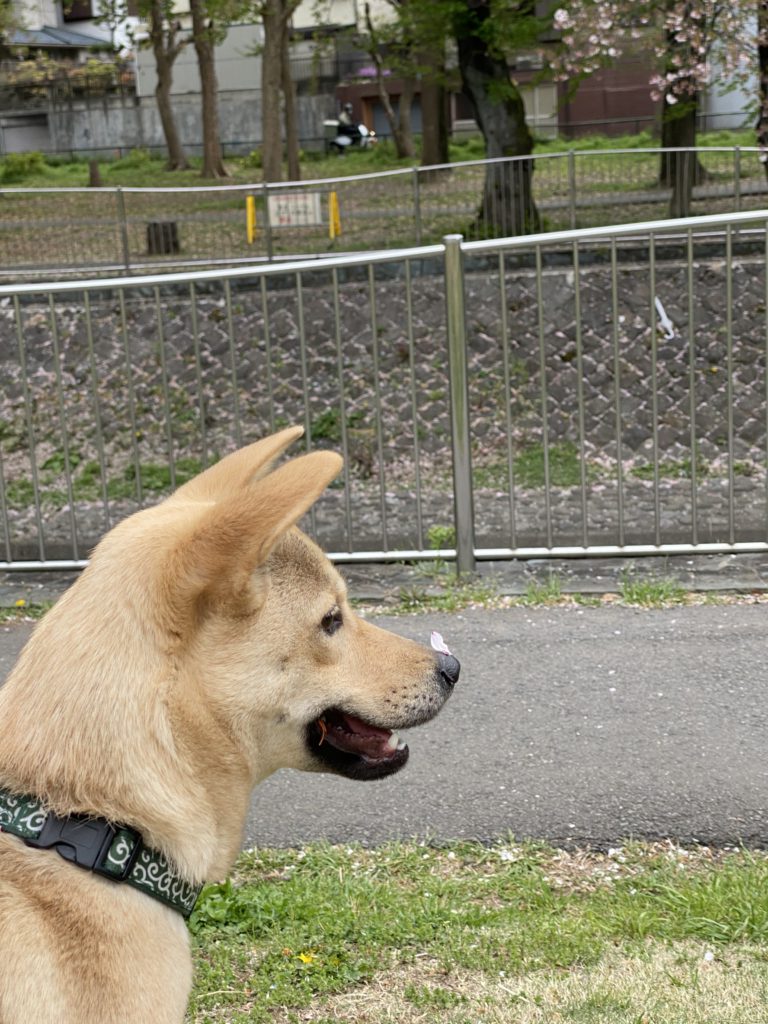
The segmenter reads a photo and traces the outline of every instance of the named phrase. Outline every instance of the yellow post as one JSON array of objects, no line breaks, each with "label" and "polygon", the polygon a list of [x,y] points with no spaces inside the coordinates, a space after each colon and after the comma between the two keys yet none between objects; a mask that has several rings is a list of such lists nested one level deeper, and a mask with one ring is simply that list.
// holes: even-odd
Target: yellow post
[{"label": "yellow post", "polygon": [[257,233],[256,224],[256,210],[255,197],[249,194],[246,198],[246,226],[247,240],[248,244],[253,244]]},{"label": "yellow post", "polygon": [[329,193],[329,237],[332,240],[341,234],[341,227],[339,207],[337,193],[333,191]]}]

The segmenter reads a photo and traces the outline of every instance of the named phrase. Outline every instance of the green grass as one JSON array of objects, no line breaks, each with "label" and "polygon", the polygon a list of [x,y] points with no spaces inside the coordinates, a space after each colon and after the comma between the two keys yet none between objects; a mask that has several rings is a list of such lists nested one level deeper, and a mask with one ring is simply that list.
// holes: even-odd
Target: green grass
[{"label": "green grass", "polygon": [[[261,850],[241,856],[233,881],[206,889],[191,922],[198,975],[188,1021],[335,1021],[468,1022],[485,1021],[638,1022],[665,991],[701,1004],[701,965],[726,964],[733,985],[742,971],[752,987],[768,987],[768,861],[764,854],[685,852],[670,846],[632,846],[607,854],[559,851],[509,840],[488,847],[468,842],[438,847],[392,843],[375,850],[314,845],[304,850]],[[748,1016],[717,1016],[726,1006],[726,988],[716,985],[709,1017],[648,1015],[653,1024],[683,1024],[698,1020],[748,1022]],[[638,986],[618,965],[634,962],[647,973],[659,961],[653,985]],[[567,998],[552,999],[551,988],[561,991],[568,978],[580,983]],[[520,1016],[509,1016],[511,996],[518,1000]],[[523,1015],[532,1007],[541,1011],[541,1017]],[[599,979],[599,984],[583,985],[584,978]]]},{"label": "green grass", "polygon": [[[691,479],[693,471],[693,461],[689,456],[683,459],[669,460],[661,460],[658,464],[658,478]],[[643,480],[655,480],[655,468],[653,463],[646,463],[632,467],[629,475]],[[710,467],[706,459],[699,455],[695,466],[697,478],[702,478],[710,474]],[[742,466],[742,470],[746,467]],[[739,475],[747,475],[743,473]]]},{"label": "green grass", "polygon": [[[547,446],[547,466],[550,486],[559,487],[577,486],[581,484],[581,461],[578,448],[573,442],[563,441]],[[533,489],[543,487],[546,481],[544,447],[541,443],[523,447],[515,454],[513,461],[514,483],[516,487]],[[474,485],[479,488],[504,489],[509,487],[508,468],[507,463],[499,461],[473,467]],[[587,481],[594,479],[596,475],[595,467],[587,464]]]},{"label": "green grass", "polygon": [[0,607],[0,623],[5,623],[34,620],[39,620],[53,606],[53,602],[49,601],[37,603],[29,602],[26,599],[20,598],[10,607]]},{"label": "green grass", "polygon": [[686,590],[678,581],[671,578],[646,578],[636,577],[629,573],[624,573],[620,582],[620,594],[623,601],[629,605],[636,605],[649,608],[658,608],[683,603],[686,598]]},{"label": "green grass", "polygon": [[498,598],[498,589],[493,581],[474,577],[457,576],[454,564],[438,560],[424,569],[425,575],[431,576],[432,584],[402,588],[399,592],[397,605],[387,608],[387,612],[393,614],[411,614],[426,611],[454,612],[472,606],[493,606]]},{"label": "green grass", "polygon": [[[191,157],[189,170],[168,172],[164,168],[165,158],[152,156],[145,150],[134,150],[117,160],[98,162],[105,186],[155,187],[164,186],[177,188],[200,185],[201,160]],[[22,154],[20,159],[14,154],[9,167],[9,158],[0,161],[0,184],[16,187],[81,187],[88,185],[89,175],[88,159],[66,160],[56,157],[40,160],[33,154]],[[306,179],[345,176],[411,166],[418,163],[418,155],[412,159],[398,159],[390,142],[383,142],[368,151],[353,151],[341,157],[309,152],[302,154],[302,177]],[[536,140],[534,152],[544,154],[575,150],[638,149],[660,145],[648,130],[633,135],[609,136],[596,134],[575,139]],[[258,159],[247,156],[228,158],[225,162],[231,176],[231,183],[248,184],[262,180]],[[450,141],[450,162],[485,159],[485,150],[482,137],[475,135]],[[699,146],[754,146],[756,142],[753,131],[699,133]]]},{"label": "green grass", "polygon": [[521,600],[522,604],[533,606],[545,606],[558,603],[563,597],[559,577],[551,571],[547,579],[544,583],[533,581],[528,584],[526,594]]},{"label": "green grass", "polygon": [[672,608],[680,605],[736,603],[744,599],[737,593],[726,595],[721,593],[689,592],[676,578],[636,576],[632,570],[625,571],[620,578],[618,594],[611,592],[585,594],[564,589],[558,575],[550,570],[546,578],[530,580],[523,593],[501,593],[498,578],[491,576],[457,575],[455,563],[440,559],[430,562],[418,563],[414,571],[420,582],[401,588],[394,603],[385,605],[386,614],[407,615],[434,611],[451,612],[470,607],[492,608],[569,606],[598,607],[607,604],[646,608]]},{"label": "green grass", "polygon": [[[86,501],[99,501],[102,497],[102,472],[100,464],[95,461],[82,462],[78,453],[70,453],[69,467],[72,473],[72,493],[75,500]],[[46,507],[61,505],[67,501],[67,495],[60,477],[66,467],[63,455],[56,453],[41,466],[40,502]],[[142,493],[158,495],[170,491],[173,486],[169,464],[143,463],[139,465]],[[120,473],[108,476],[106,483],[107,497],[111,500],[136,498],[137,492],[137,470],[132,462]],[[27,478],[6,481],[5,500],[10,508],[23,508],[34,504],[34,487],[32,481]],[[203,465],[199,459],[192,457],[182,457],[175,461],[175,483],[178,487],[202,471]]]}]

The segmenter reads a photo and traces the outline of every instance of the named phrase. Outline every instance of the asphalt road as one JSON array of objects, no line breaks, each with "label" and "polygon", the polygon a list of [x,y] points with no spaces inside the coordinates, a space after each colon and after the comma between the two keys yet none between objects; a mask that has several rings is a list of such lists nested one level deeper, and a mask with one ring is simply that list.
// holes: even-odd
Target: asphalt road
[{"label": "asphalt road", "polygon": [[[472,610],[462,614],[376,619],[398,633],[427,641],[431,629],[439,629],[462,664],[462,675],[453,696],[437,720],[410,733],[411,761],[399,775],[376,783],[355,783],[333,777],[285,771],[275,775],[255,791],[245,845],[291,845],[319,839],[372,843],[402,837],[491,839],[509,834],[571,844],[615,844],[629,837],[666,837],[721,845],[737,842],[768,846],[768,681],[765,665],[767,605],[727,605],[644,612],[623,608]],[[30,629],[25,624],[0,629],[0,674],[6,674]]]}]

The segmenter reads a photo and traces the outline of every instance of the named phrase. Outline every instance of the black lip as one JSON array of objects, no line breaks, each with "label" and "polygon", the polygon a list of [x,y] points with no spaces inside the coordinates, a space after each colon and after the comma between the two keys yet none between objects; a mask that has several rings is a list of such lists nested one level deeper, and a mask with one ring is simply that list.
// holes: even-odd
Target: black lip
[{"label": "black lip", "polygon": [[[385,758],[373,760],[357,754],[340,750],[325,740],[317,719],[307,725],[306,736],[307,746],[320,765],[320,770],[331,772],[357,781],[368,781],[386,777],[400,770],[408,762],[409,750],[407,746],[394,752]],[[321,718],[332,713],[332,709],[328,709]]]}]

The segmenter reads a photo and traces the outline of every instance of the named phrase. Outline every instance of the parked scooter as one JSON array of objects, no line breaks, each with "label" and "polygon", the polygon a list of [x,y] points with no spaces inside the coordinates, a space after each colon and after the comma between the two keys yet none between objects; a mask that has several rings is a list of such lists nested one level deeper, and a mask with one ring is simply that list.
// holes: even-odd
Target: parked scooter
[{"label": "parked scooter", "polygon": [[364,123],[343,125],[338,119],[329,119],[324,121],[324,136],[327,150],[342,155],[351,147],[363,149],[369,148],[375,144],[376,140],[375,131],[368,129]]}]

